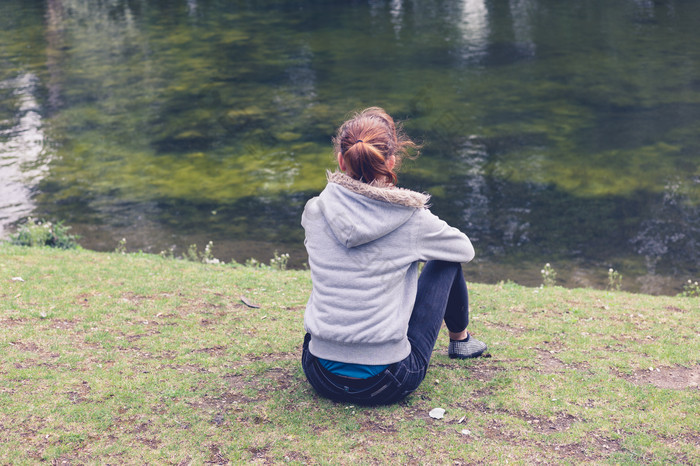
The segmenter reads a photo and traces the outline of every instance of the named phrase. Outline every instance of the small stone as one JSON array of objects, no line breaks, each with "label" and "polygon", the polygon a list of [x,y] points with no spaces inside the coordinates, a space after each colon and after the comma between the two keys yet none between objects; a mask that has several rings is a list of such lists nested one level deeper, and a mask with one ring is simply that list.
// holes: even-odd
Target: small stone
[{"label": "small stone", "polygon": [[432,418],[437,419],[441,419],[443,418],[445,413],[445,409],[441,408],[434,408],[429,412],[429,416]]}]

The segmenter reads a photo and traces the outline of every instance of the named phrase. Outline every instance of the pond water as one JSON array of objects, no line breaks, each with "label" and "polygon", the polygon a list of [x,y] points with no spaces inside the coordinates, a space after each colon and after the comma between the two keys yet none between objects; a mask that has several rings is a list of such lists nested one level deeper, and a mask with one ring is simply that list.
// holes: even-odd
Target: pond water
[{"label": "pond water", "polygon": [[123,237],[129,250],[184,252],[190,244],[214,243],[214,256],[224,260],[269,259],[275,250],[291,254],[290,265],[301,268],[306,260],[299,218],[305,202],[325,186],[325,170],[334,168],[330,137],[349,112],[376,104],[388,109],[424,147],[419,158],[404,164],[399,185],[431,193],[434,212],[472,237],[478,258],[465,270],[469,281],[540,284],[543,264],[551,262],[562,285],[605,287],[610,267],[623,275],[623,290],[676,294],[688,278],[697,279],[700,245],[700,2],[635,0],[562,2],[557,0],[367,1],[346,2],[190,0],[4,0],[0,17],[0,228],[5,236],[26,216],[66,221],[88,249],[114,250]]}]

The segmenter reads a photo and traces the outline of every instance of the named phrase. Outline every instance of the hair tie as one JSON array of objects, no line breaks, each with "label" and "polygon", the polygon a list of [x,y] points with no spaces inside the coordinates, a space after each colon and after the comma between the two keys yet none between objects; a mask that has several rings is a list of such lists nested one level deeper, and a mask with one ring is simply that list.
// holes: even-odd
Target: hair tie
[{"label": "hair tie", "polygon": [[355,144],[362,142],[365,142],[361,139],[359,139],[355,141]]}]

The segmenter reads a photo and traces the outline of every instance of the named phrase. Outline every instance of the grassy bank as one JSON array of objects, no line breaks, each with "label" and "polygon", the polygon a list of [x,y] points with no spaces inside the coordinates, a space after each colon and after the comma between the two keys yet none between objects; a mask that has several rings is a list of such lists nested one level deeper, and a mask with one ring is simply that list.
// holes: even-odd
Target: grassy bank
[{"label": "grassy bank", "polygon": [[[365,408],[336,404],[317,397],[306,383],[299,364],[303,309],[311,285],[308,272],[210,265],[137,254],[116,254],[17,247],[1,244],[0,253],[0,463],[104,464],[305,463],[532,463],[700,463],[700,343],[698,337],[700,299],[649,296],[594,290],[471,284],[472,331],[489,344],[491,357],[457,363],[446,357],[446,335],[442,335],[424,384],[405,402],[391,407]],[[436,406],[447,410],[444,419],[432,419],[427,413]],[[240,297],[260,308],[247,307]]]}]

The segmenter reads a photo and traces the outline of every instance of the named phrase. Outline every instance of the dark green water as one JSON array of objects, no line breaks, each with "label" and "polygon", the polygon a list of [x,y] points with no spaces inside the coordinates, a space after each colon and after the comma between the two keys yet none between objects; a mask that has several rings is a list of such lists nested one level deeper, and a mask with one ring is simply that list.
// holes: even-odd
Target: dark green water
[{"label": "dark green water", "polygon": [[305,201],[323,188],[325,170],[333,167],[330,137],[350,111],[377,104],[405,122],[408,134],[425,144],[421,157],[404,165],[400,185],[433,193],[433,211],[474,239],[478,259],[468,269],[468,280],[493,282],[508,279],[529,285],[541,284],[540,268],[548,261],[566,286],[605,286],[609,267],[624,275],[623,289],[656,293],[677,293],[688,278],[697,279],[700,251],[700,1],[511,0],[322,2],[296,1],[3,0],[0,18],[0,228],[10,231],[14,223],[28,215],[66,221],[88,249],[113,250],[123,236],[129,249],[156,252],[173,247],[181,255],[189,244],[214,242],[214,255],[224,260],[269,259],[275,250],[291,253],[290,265],[300,266],[306,261],[299,219]]}]

